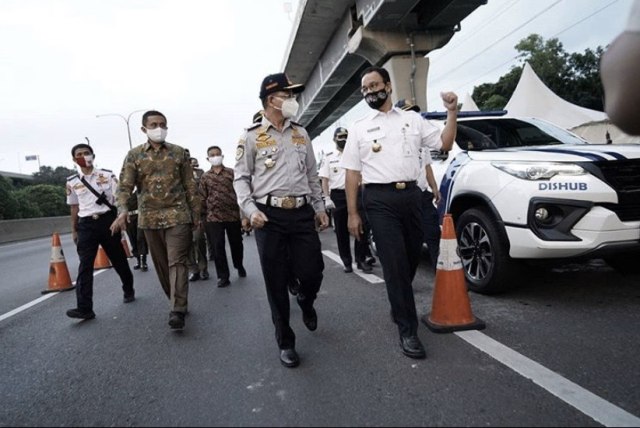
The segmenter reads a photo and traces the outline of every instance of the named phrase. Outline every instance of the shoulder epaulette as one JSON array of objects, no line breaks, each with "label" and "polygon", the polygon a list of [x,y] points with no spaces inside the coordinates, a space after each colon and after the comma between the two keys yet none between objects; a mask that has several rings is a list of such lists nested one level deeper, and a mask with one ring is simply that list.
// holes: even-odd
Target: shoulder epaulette
[{"label": "shoulder epaulette", "polygon": [[67,178],[66,180],[69,181],[75,178],[79,177],[79,175],[78,174],[74,174],[68,177]]},{"label": "shoulder epaulette", "polygon": [[289,122],[293,125],[297,125],[296,126],[304,128],[305,127],[301,124],[293,121]]},{"label": "shoulder epaulette", "polygon": [[104,169],[101,168],[101,170],[105,172],[112,173],[112,170]]},{"label": "shoulder epaulette", "polygon": [[259,123],[255,123],[257,124],[254,124],[248,128],[247,127],[247,131],[251,131],[255,129],[256,129],[262,125]]}]

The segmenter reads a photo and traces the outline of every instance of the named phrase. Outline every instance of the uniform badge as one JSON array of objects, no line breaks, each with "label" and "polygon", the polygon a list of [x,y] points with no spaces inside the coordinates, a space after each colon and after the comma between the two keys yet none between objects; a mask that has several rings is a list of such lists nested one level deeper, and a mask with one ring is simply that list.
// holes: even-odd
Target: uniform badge
[{"label": "uniform badge", "polygon": [[237,147],[236,154],[236,161],[239,161],[244,156],[245,150],[244,145],[240,145]]},{"label": "uniform badge", "polygon": [[270,157],[268,157],[264,162],[265,167],[269,169],[273,168],[276,164],[276,162]]},{"label": "uniform badge", "polygon": [[377,153],[381,151],[382,150],[382,146],[376,141],[378,140],[374,140],[374,142],[372,146],[372,151],[375,153]]},{"label": "uniform badge", "polygon": [[336,175],[338,172],[338,168],[334,168],[333,171]]}]

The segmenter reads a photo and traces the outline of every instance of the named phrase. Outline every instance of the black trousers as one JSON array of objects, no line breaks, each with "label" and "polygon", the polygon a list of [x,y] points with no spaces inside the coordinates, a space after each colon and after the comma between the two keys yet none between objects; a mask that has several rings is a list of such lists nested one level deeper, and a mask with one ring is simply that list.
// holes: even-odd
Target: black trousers
[{"label": "black trousers", "polygon": [[238,269],[243,266],[243,249],[241,225],[240,221],[232,222],[209,222],[205,223],[205,227],[207,238],[213,249],[213,258],[218,278],[229,279],[230,273],[226,252],[225,243],[225,232],[228,239],[231,252],[232,261],[234,268]]},{"label": "black trousers", "polygon": [[437,264],[439,252],[439,248],[441,233],[438,213],[436,208],[433,203],[433,193],[427,190],[422,192],[422,208],[423,212],[422,219],[424,234],[424,242],[427,244],[432,264],[435,268]]},{"label": "black trousers", "polygon": [[76,292],[78,308],[83,311],[93,310],[93,268],[99,245],[102,246],[122,282],[122,289],[125,294],[133,294],[133,275],[130,269],[121,241],[121,234],[119,233],[113,235],[109,229],[116,216],[110,212],[101,216],[96,220],[89,218],[80,218],[78,222],[78,236],[77,251],[80,260],[76,285]]},{"label": "black trousers", "polygon": [[[332,213],[340,258],[345,266],[350,266],[353,261],[350,246],[351,238],[348,229],[348,216],[345,190],[333,189],[330,194],[330,198],[334,203],[336,207]],[[354,240],[354,248],[355,260],[359,263],[364,262],[365,258],[370,254],[368,247],[368,243],[365,238],[360,240]],[[368,228],[366,228],[364,236],[368,236]],[[364,216],[361,212],[361,216],[364,223]],[[358,197],[360,203],[361,195],[359,193]],[[361,207],[361,203],[357,204]]]},{"label": "black trousers", "polygon": [[309,204],[297,209],[287,210],[258,204],[257,206],[269,219],[264,228],[255,230],[256,242],[275,331],[276,340],[280,349],[295,348],[295,335],[289,324],[290,310],[288,284],[291,271],[299,280],[300,286],[297,298],[298,305],[304,310],[312,307],[322,282],[324,265],[319,237],[315,227],[315,212]]},{"label": "black trousers", "polygon": [[412,285],[418,267],[423,238],[422,221],[421,192],[419,188],[415,185],[403,190],[398,190],[390,185],[367,185],[364,191],[364,208],[368,217],[373,233],[379,258],[381,262],[389,301],[391,306],[393,318],[397,323],[400,335],[405,337],[417,334],[418,322]]}]

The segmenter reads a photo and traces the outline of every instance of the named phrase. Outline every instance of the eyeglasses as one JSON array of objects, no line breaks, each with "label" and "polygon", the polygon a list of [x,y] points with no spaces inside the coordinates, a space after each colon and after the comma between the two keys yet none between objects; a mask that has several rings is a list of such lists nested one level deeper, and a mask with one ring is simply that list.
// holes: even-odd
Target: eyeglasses
[{"label": "eyeglasses", "polygon": [[374,82],[372,82],[368,85],[365,86],[363,85],[360,90],[363,95],[365,95],[371,92],[374,92],[379,89],[381,85],[384,86],[384,82],[378,81]]}]

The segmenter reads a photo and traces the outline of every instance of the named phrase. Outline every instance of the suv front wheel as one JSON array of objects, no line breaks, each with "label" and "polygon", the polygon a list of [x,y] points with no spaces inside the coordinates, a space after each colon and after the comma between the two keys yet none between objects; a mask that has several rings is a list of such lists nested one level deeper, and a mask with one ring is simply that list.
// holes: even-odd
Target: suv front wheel
[{"label": "suv front wheel", "polygon": [[469,289],[480,294],[493,294],[503,291],[511,286],[513,267],[513,261],[508,254],[507,239],[504,232],[499,229],[494,219],[484,209],[473,208],[465,211],[457,220],[456,232],[460,254]]}]

